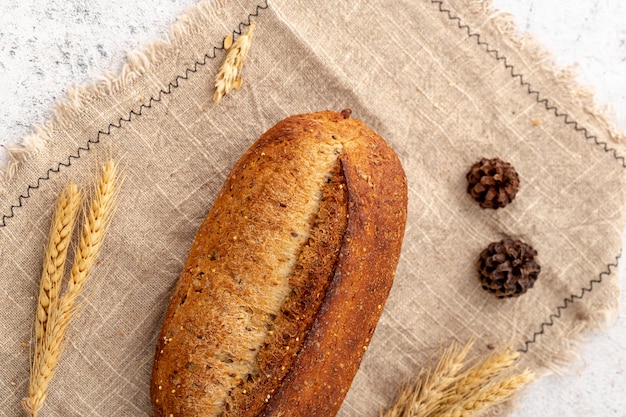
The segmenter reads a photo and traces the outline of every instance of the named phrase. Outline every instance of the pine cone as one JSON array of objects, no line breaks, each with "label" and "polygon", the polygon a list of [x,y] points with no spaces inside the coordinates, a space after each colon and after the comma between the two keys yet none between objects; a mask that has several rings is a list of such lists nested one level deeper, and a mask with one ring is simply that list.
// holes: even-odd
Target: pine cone
[{"label": "pine cone", "polygon": [[515,297],[522,295],[530,288],[532,288],[540,272],[540,266],[535,259],[537,252],[530,246],[521,241],[508,238],[498,242],[492,243],[481,253],[477,264],[483,289],[495,294],[498,298]]},{"label": "pine cone", "polygon": [[489,208],[496,209],[507,206],[514,199],[519,187],[519,178],[517,173],[513,167],[508,163],[497,158],[491,159],[487,159],[483,158],[472,166],[466,176],[468,183],[467,192],[479,203],[482,208]]}]

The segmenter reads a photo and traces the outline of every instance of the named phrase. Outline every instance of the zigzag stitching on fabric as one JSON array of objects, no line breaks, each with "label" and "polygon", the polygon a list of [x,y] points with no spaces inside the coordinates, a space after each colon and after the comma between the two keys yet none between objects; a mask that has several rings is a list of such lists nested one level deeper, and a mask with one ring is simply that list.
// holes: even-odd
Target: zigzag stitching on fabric
[{"label": "zigzag stitching on fabric", "polygon": [[602,283],[604,277],[612,274],[611,268],[617,268],[619,260],[621,257],[621,252],[616,258],[615,263],[608,264],[606,271],[601,272],[597,278],[590,281],[588,286],[582,288],[580,294],[573,294],[563,300],[563,304],[557,307],[556,312],[550,315],[546,321],[541,324],[540,330],[534,333],[531,338],[530,338],[524,342],[524,347],[517,351],[521,353],[527,353],[531,344],[536,343],[538,337],[544,334],[547,327],[550,327],[554,325],[556,320],[560,319],[564,310],[565,310],[574,302],[583,298],[585,294],[591,292],[595,284],[599,284]]},{"label": "zigzag stitching on fabric", "polygon": [[[196,61],[192,67],[186,69],[184,75],[178,75],[173,82],[168,83],[167,87],[161,89],[156,98],[151,97],[146,104],[141,104],[137,112],[133,108],[129,113],[127,117],[120,117],[117,123],[110,123],[105,131],[100,129],[95,138],[89,139],[85,145],[78,147],[76,153],[68,156],[67,161],[60,162],[54,167],[47,170],[45,175],[38,178],[35,185],[28,185],[25,193],[20,195],[17,204],[10,205],[9,214],[2,215],[2,220],[0,223],[0,227],[6,227],[6,221],[15,216],[15,210],[23,206],[25,200],[31,197],[31,191],[38,189],[43,181],[49,180],[53,174],[58,173],[64,167],[68,167],[72,165],[72,160],[80,158],[82,154],[91,150],[91,146],[99,143],[102,135],[110,135],[113,129],[121,129],[123,122],[131,122],[134,116],[141,116],[144,109],[150,109],[153,104],[161,101],[163,97],[172,93],[173,89],[179,87],[179,81],[189,79],[190,74],[197,72],[199,67],[206,65],[209,59],[215,59],[218,51],[225,49],[223,45],[220,47],[213,47],[212,55],[205,54],[202,61]],[[238,29],[233,31],[233,35],[242,35],[243,28],[251,26],[253,17],[258,17],[261,10],[269,8],[268,0],[265,0],[263,4],[257,5],[255,11],[251,13],[247,16],[247,21],[239,22]]]},{"label": "zigzag stitching on fabric", "polygon": [[[575,131],[582,132],[587,140],[592,140],[607,153],[612,153],[614,158],[626,169],[626,159],[618,154],[616,149],[610,148],[608,144],[599,140],[596,136],[590,133],[585,127],[581,127],[578,122],[572,119],[568,113],[560,112],[556,106],[550,104],[549,100],[542,97],[539,91],[533,89],[530,83],[524,80],[522,73],[516,73],[513,65],[509,64],[507,58],[496,49],[492,48],[489,43],[481,40],[480,34],[473,33],[469,25],[463,23],[461,19],[457,16],[453,16],[452,11],[444,8],[442,0],[431,0],[431,4],[437,4],[440,12],[446,14],[451,21],[455,21],[459,29],[465,30],[470,38],[474,37],[478,45],[484,46],[487,53],[493,56],[499,61],[503,62],[505,68],[509,70],[513,78],[519,79],[520,85],[526,87],[529,95],[534,95],[537,103],[543,104],[546,109],[551,112],[558,118],[562,118],[565,124],[573,127]],[[590,281],[587,287],[582,287],[580,294],[573,294],[563,300],[563,304],[557,307],[556,312],[550,315],[547,320],[542,323],[539,331],[535,332],[532,337],[524,342],[524,347],[517,351],[521,353],[528,353],[531,344],[536,343],[538,337],[544,334],[547,327],[553,326],[556,320],[560,319],[564,310],[577,300],[581,300],[585,295],[593,290],[595,284],[602,283],[604,276],[611,275],[611,267],[618,268],[618,262],[621,257],[621,252],[616,258],[615,263],[607,265],[607,270],[600,273],[598,277]]]},{"label": "zigzag stitching on fabric", "polygon": [[532,85],[527,81],[525,81],[523,75],[515,72],[515,67],[508,63],[507,57],[501,54],[499,50],[492,48],[489,43],[482,40],[480,34],[472,32],[471,28],[466,24],[457,16],[453,16],[452,11],[444,8],[442,0],[431,0],[431,4],[437,4],[440,12],[447,14],[450,21],[456,21],[458,28],[467,31],[468,37],[474,37],[480,46],[484,46],[486,51],[504,64],[505,68],[511,72],[512,78],[518,79],[522,87],[526,87],[528,94],[535,97],[537,103],[543,104],[547,111],[551,112],[558,118],[562,118],[565,124],[573,127],[575,131],[582,132],[587,140],[593,140],[596,145],[600,147],[607,153],[612,154],[614,158],[626,169],[626,158],[618,154],[617,150],[610,147],[608,143],[599,140],[597,136],[592,134],[584,127],[583,127],[566,112],[562,112],[555,106],[551,104],[548,99],[542,97],[539,91],[533,89]]}]

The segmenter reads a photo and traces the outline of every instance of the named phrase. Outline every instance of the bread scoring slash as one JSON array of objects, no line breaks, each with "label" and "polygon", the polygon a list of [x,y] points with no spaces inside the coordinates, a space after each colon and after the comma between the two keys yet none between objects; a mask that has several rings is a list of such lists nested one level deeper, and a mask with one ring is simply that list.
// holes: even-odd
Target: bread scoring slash
[{"label": "bread scoring slash", "polygon": [[407,183],[399,158],[382,138],[346,110],[340,113],[328,111],[292,116],[278,123],[259,138],[234,166],[195,238],[186,263],[170,301],[157,344],[151,382],[151,400],[156,417],[218,416],[222,417],[283,416],[334,416],[344,399],[374,331],[390,289],[400,254],[407,213]]}]

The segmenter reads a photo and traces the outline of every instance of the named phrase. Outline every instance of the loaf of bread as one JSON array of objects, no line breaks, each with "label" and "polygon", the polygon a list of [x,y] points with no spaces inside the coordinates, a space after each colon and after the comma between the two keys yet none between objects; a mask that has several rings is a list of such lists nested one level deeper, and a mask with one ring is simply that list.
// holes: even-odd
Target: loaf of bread
[{"label": "loaf of bread", "polygon": [[166,313],[158,341],[151,381],[151,400],[156,417],[231,416],[334,416],[342,403],[374,331],[390,289],[400,253],[406,220],[407,200],[406,178],[398,157],[379,135],[345,111],[339,113],[330,111],[293,116],[278,123],[259,138],[234,166],[195,238]]}]

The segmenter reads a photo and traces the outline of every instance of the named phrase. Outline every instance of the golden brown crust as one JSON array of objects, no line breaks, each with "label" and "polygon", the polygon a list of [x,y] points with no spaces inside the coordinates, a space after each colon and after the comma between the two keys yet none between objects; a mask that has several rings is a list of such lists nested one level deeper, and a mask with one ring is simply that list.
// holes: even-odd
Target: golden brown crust
[{"label": "golden brown crust", "polygon": [[340,158],[348,189],[348,222],[334,279],[302,349],[290,373],[276,393],[271,398],[262,416],[334,416],[339,409],[372,336],[389,292],[400,253],[406,219],[407,193],[404,172],[395,154],[381,138],[372,132],[368,137],[348,144]]},{"label": "golden brown crust", "polygon": [[270,333],[264,342],[257,357],[255,370],[246,381],[232,390],[226,401],[223,417],[249,417],[258,416],[267,403],[268,396],[277,390],[285,377],[290,371],[316,315],[311,313],[319,310],[329,286],[333,279],[347,223],[347,188],[340,164],[336,164],[332,174],[323,186],[320,207],[309,239],[300,252],[293,275],[289,280],[291,290],[273,324]]},{"label": "golden brown crust", "polygon": [[233,169],[197,235],[166,314],[157,347],[151,383],[151,394],[155,416],[210,416],[305,415],[332,416],[338,410],[374,330],[392,282],[400,250],[406,217],[407,182],[397,157],[382,138],[346,113],[323,112],[290,117],[270,129],[248,150]]}]

